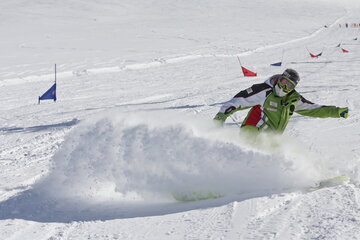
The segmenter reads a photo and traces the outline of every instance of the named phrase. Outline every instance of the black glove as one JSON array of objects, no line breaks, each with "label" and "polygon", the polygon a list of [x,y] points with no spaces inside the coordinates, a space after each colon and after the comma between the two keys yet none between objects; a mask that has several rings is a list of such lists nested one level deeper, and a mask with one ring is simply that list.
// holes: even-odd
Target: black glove
[{"label": "black glove", "polygon": [[348,113],[349,111],[348,107],[344,107],[346,108],[341,108],[339,109],[339,113],[340,117],[347,118],[348,117]]}]

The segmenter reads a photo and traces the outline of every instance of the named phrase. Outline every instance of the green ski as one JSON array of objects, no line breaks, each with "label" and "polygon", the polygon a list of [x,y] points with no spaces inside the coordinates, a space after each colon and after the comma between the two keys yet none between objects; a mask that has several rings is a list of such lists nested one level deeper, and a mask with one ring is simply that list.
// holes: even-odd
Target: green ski
[{"label": "green ski", "polygon": [[309,191],[314,191],[323,188],[327,187],[331,187],[344,184],[349,182],[350,180],[350,178],[348,176],[344,175],[340,175],[338,176],[326,179],[320,181],[314,186],[309,188]]}]

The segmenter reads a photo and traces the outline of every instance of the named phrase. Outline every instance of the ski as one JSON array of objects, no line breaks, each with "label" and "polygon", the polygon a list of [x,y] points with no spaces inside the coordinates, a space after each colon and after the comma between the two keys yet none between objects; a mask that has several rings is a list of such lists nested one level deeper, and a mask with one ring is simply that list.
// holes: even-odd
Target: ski
[{"label": "ski", "polygon": [[348,176],[344,175],[340,175],[338,176],[322,180],[317,183],[316,184],[315,186],[311,187],[307,190],[311,191],[309,192],[313,191],[327,187],[331,187],[341,185],[349,182],[350,180],[350,178]]}]

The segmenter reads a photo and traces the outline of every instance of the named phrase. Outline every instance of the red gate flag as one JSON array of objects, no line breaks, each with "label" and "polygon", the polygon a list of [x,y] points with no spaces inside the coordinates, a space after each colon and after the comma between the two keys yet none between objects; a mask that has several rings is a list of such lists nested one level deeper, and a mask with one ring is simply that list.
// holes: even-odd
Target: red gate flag
[{"label": "red gate flag", "polygon": [[343,53],[348,53],[349,51],[345,49],[341,48]]},{"label": "red gate flag", "polygon": [[257,73],[251,71],[242,66],[239,56],[237,56],[239,63],[242,69],[242,71],[245,77],[253,77],[257,76]]},{"label": "red gate flag", "polygon": [[321,56],[322,56],[323,51],[316,55],[311,53],[308,48],[306,48],[309,53],[312,59],[313,58],[317,58]]},{"label": "red gate flag", "polygon": [[309,52],[309,53],[312,59],[313,58],[319,58],[317,57],[322,56],[322,52],[316,55],[313,54]]},{"label": "red gate flag", "polygon": [[312,59],[313,58],[318,58],[318,55],[315,55],[311,53],[309,53]]},{"label": "red gate flag", "polygon": [[242,71],[245,77],[252,77],[257,76],[257,73],[251,71],[247,69],[242,66],[241,65]]}]

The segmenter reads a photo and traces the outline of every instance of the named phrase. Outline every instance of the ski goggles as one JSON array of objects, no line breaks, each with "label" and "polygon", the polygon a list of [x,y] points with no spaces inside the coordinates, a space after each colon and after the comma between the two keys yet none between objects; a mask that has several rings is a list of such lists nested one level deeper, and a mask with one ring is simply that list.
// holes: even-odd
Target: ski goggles
[{"label": "ski goggles", "polygon": [[294,89],[296,85],[294,81],[293,81],[289,78],[285,76],[281,76],[278,81],[278,84],[281,89],[285,92],[289,92],[293,90]]}]

